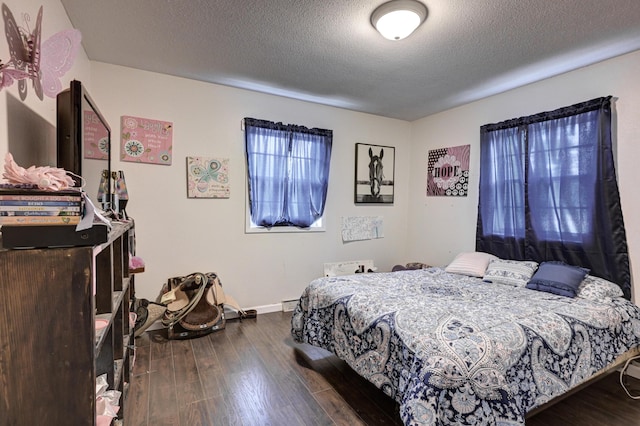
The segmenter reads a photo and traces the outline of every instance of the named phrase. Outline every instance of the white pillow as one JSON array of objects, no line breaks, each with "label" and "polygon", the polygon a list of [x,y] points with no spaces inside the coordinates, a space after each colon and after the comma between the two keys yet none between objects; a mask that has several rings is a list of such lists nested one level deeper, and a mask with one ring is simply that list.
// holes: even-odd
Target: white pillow
[{"label": "white pillow", "polygon": [[602,278],[590,275],[586,275],[577,290],[576,296],[598,302],[604,302],[616,297],[623,297],[623,290],[616,284]]},{"label": "white pillow", "polygon": [[511,260],[496,259],[491,260],[483,277],[483,281],[520,287],[526,286],[538,267],[538,263],[534,261],[521,261]]},{"label": "white pillow", "polygon": [[482,252],[466,252],[458,254],[454,260],[445,268],[446,272],[478,277],[483,277],[490,261],[494,259],[499,259],[496,256]]}]

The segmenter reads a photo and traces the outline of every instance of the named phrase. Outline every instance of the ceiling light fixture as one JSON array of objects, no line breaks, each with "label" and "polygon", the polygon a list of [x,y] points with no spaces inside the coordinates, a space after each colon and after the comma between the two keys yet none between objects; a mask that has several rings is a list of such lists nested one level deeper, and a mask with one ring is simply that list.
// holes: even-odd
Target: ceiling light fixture
[{"label": "ceiling light fixture", "polygon": [[427,7],[422,3],[415,0],[393,0],[379,6],[371,15],[371,23],[380,33],[385,38],[391,40],[400,40],[407,37],[419,26],[424,22],[427,16]]}]

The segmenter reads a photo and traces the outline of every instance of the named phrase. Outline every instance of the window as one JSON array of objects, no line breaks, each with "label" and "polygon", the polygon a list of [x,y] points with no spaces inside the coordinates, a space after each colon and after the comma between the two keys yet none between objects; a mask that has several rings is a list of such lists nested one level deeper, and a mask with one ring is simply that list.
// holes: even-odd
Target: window
[{"label": "window", "polygon": [[525,203],[524,195],[525,179],[524,169],[525,165],[524,148],[525,144],[524,133],[517,127],[498,129],[492,132],[487,132],[481,144],[482,158],[489,158],[491,163],[502,166],[493,168],[481,167],[481,194],[484,208],[482,214],[483,232],[490,235],[496,235],[502,237],[513,236],[519,238],[524,238]]},{"label": "window", "polygon": [[308,229],[319,224],[323,216],[327,193],[332,139],[332,130],[310,129],[302,126],[288,125],[250,118],[245,118],[245,141],[247,161],[249,206],[252,226],[268,228],[277,227],[295,227]]},{"label": "window", "polygon": [[594,228],[594,205],[596,178],[598,170],[596,162],[597,154],[597,121],[598,111],[591,111],[578,115],[531,124],[528,130],[529,152],[528,185],[530,189],[530,203],[536,214],[531,217],[533,227],[542,239],[556,242],[567,241],[581,243],[584,237],[589,238]]},{"label": "window", "polygon": [[591,273],[619,284],[628,298],[630,294],[630,277],[627,244],[613,159],[611,136],[611,96],[535,115],[482,126],[480,146],[481,152],[480,188],[476,242],[476,250],[490,253],[505,259],[542,261],[557,260],[591,269]]}]

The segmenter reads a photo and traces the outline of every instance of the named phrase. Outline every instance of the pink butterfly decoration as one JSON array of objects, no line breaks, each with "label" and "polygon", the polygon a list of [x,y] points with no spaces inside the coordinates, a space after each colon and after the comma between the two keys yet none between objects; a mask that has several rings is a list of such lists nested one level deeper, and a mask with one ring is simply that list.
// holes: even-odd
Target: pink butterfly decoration
[{"label": "pink butterfly decoration", "polygon": [[[9,48],[11,59],[5,64],[0,63],[0,72],[2,76],[0,80],[0,88],[12,86],[14,80],[18,80],[18,91],[22,100],[26,99],[27,91],[27,80],[31,80],[35,92],[39,99],[43,100],[43,94],[53,98],[62,90],[62,84],[60,79],[72,66],[80,46],[81,36],[80,31],[73,29],[64,30],[55,34],[41,44],[42,6],[40,7],[33,32],[18,25],[10,9],[3,2],[2,7],[2,14],[5,26],[5,34]],[[25,15],[25,25],[30,21],[29,16]]]},{"label": "pink butterfly decoration", "polygon": [[0,62],[0,73],[2,73],[2,77],[0,80],[0,88],[4,87],[8,87],[12,85],[15,80],[20,80],[28,78],[29,74],[26,72],[17,69],[5,68]]},{"label": "pink butterfly decoration", "polygon": [[72,66],[76,57],[81,40],[81,32],[75,29],[66,29],[55,34],[45,41],[42,46],[40,69],[42,80],[42,87],[45,95],[55,98],[62,89],[62,85],[60,78],[66,74]]}]

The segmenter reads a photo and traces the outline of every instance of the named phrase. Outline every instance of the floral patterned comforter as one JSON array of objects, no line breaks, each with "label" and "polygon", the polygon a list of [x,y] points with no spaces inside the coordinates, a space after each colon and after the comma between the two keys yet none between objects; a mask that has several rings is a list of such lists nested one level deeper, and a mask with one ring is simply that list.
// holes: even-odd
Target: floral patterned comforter
[{"label": "floral patterned comforter", "polygon": [[527,412],[586,380],[596,372],[606,367],[622,354],[640,346],[640,308],[625,299],[615,298],[599,302],[581,298],[569,298],[523,288],[487,283],[480,279],[447,273],[439,267],[425,270],[363,274],[316,279],[305,289],[292,316],[292,334],[295,340],[329,350],[348,363],[354,370],[399,402],[401,418],[406,425],[492,424],[503,425],[522,425]]}]

